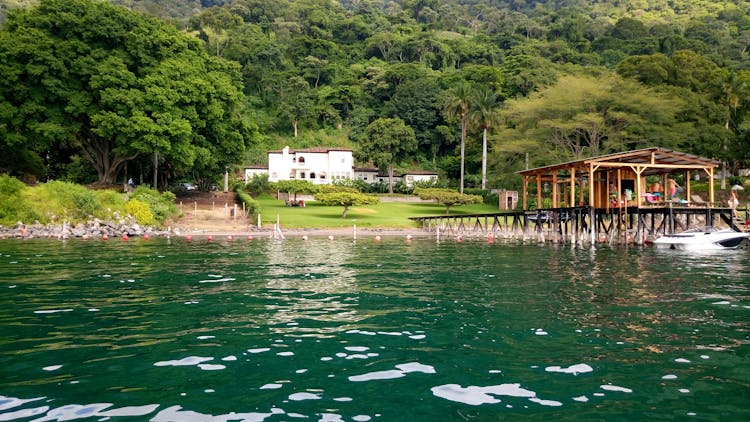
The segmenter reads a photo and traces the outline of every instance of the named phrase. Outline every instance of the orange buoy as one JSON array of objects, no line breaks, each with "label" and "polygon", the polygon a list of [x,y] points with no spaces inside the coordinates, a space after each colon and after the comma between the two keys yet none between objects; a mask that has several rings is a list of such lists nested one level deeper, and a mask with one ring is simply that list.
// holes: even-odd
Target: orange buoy
[{"label": "orange buoy", "polygon": [[127,234],[128,233],[123,233],[121,237],[123,241],[125,241],[129,240],[129,238]]},{"label": "orange buoy", "polygon": [[147,233],[146,232],[143,236],[144,241],[145,240],[149,240],[150,239],[150,235]]},{"label": "orange buoy", "polygon": [[207,237],[207,241],[210,242],[214,241],[213,240],[213,236],[212,235],[208,235]]},{"label": "orange buoy", "polygon": [[252,235],[248,235],[247,238],[248,242],[249,241],[253,240],[253,236]]},{"label": "orange buoy", "polygon": [[193,239],[191,235],[187,235],[185,238],[185,239],[187,242],[191,242]]},{"label": "orange buoy", "polygon": [[233,237],[232,235],[228,235],[226,239],[226,240],[231,242],[232,240],[233,242]]},{"label": "orange buoy", "polygon": [[460,243],[461,242],[463,242],[463,237],[460,235],[456,237],[456,241]]},{"label": "orange buoy", "polygon": [[108,235],[104,234],[102,236],[102,240],[106,240],[105,241],[109,239]]}]

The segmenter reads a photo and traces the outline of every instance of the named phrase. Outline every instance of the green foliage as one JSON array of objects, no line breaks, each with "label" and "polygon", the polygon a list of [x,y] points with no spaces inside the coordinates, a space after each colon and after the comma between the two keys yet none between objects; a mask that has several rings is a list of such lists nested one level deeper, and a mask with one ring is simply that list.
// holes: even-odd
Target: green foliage
[{"label": "green foliage", "polygon": [[[272,187],[269,181],[269,177],[267,173],[260,174],[254,174],[251,179],[247,183],[245,187],[250,194],[257,196],[263,193],[267,193],[271,191]],[[237,191],[237,187],[233,190]]]},{"label": "green foliage", "polygon": [[177,209],[174,203],[176,197],[172,192],[166,191],[162,193],[142,185],[137,187],[131,195],[130,201],[136,199],[143,203],[147,204],[153,216],[154,224],[161,225],[165,223],[168,219],[177,213]]},{"label": "green foliage", "polygon": [[19,221],[28,221],[33,216],[25,198],[25,192],[28,188],[22,182],[15,178],[4,174],[0,174],[0,224],[5,225],[9,225],[14,224]]},{"label": "green foliage", "polygon": [[260,207],[258,202],[248,193],[244,190],[238,186],[235,190],[237,197],[241,202],[245,204],[245,209],[249,216],[253,216],[260,213]]},{"label": "green foliage", "polygon": [[74,217],[78,219],[86,219],[97,214],[97,212],[101,207],[101,205],[97,199],[96,194],[89,190],[78,192],[74,192],[72,196],[72,201],[75,207]]},{"label": "green foliage", "polygon": [[150,208],[149,204],[136,198],[132,198],[127,202],[125,210],[131,216],[135,219],[138,224],[146,226],[154,225],[156,221],[154,214]]},{"label": "green foliage", "polygon": [[343,206],[344,208],[342,215],[342,218],[346,218],[349,207],[354,206],[371,204],[375,204],[379,202],[379,198],[375,196],[363,194],[358,192],[338,191],[339,192],[317,193],[314,198],[321,203],[330,206]]},{"label": "green foliage", "polygon": [[456,192],[455,190],[438,188],[419,188],[414,190],[414,194],[425,200],[435,200],[436,202],[445,206],[446,214],[450,214],[450,208],[454,206],[469,204],[482,203],[484,199],[480,196]]},{"label": "green foliage", "polygon": [[313,194],[318,191],[318,186],[313,184],[310,180],[282,180],[272,184],[272,188],[280,192],[284,192],[295,195],[300,194]]},{"label": "green foliage", "polygon": [[330,193],[348,192],[351,193],[357,193],[360,191],[356,187],[345,184],[332,184],[328,185],[322,185],[318,186],[318,192],[323,194]]}]

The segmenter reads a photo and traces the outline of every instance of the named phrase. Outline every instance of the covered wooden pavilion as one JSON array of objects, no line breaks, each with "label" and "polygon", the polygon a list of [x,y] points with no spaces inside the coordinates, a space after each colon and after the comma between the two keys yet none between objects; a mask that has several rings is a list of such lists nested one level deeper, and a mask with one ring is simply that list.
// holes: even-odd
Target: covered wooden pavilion
[{"label": "covered wooden pavilion", "polygon": [[[610,154],[531,169],[519,172],[523,177],[523,210],[529,210],[529,187],[534,183],[536,187],[536,208],[554,208],[588,206],[594,209],[632,207],[636,208],[676,200],[687,205],[692,199],[690,184],[692,173],[697,172],[713,182],[714,171],[721,163],[715,160],[659,147],[652,147],[625,152]],[[668,194],[672,176],[682,174],[683,184],[679,199],[674,199]],[[708,203],[715,203],[713,183],[708,183]],[[543,194],[552,197],[548,207],[543,207]]]}]

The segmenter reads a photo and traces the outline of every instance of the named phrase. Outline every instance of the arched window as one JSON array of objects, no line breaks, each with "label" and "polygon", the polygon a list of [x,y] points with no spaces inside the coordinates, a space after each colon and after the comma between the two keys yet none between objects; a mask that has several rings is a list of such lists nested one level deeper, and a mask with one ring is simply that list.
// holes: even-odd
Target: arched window
[{"label": "arched window", "polygon": [[305,163],[305,158],[303,157],[299,157],[298,159],[298,163],[301,164]]},{"label": "arched window", "polygon": [[314,179],[316,178],[316,174],[313,172],[311,172],[309,176],[310,179]]}]

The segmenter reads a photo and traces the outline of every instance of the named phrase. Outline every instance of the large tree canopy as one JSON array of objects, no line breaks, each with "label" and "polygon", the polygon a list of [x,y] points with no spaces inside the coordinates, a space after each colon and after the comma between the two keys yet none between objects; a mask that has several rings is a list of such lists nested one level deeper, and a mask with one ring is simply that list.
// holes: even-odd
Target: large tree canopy
[{"label": "large tree canopy", "polygon": [[241,111],[244,101],[238,65],[208,56],[198,40],[182,34],[164,22],[104,3],[87,0],[44,0],[37,7],[13,12],[0,34],[0,139],[0,148],[21,148],[41,154],[53,144],[75,144],[94,167],[101,183],[113,183],[118,171],[127,161],[142,155],[157,154],[173,173],[222,171],[227,164],[241,161],[245,146],[252,136],[252,125],[242,119]]}]

